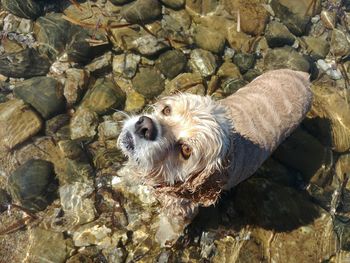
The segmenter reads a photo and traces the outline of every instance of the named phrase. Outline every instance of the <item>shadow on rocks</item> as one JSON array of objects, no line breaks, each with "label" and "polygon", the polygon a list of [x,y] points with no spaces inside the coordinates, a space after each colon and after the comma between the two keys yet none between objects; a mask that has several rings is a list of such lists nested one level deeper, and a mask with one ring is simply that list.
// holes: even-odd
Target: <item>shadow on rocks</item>
[{"label": "shadow on rocks", "polygon": [[201,208],[198,215],[189,227],[188,234],[193,237],[200,235],[201,231],[215,230],[219,232],[223,230],[227,233],[231,231],[236,232],[249,225],[255,227],[276,232],[288,232],[300,227],[311,224],[319,215],[320,208],[311,201],[311,197],[304,191],[299,191],[288,185],[261,176],[259,172],[249,179],[241,183],[235,188],[229,192],[223,194],[221,199],[216,206],[205,208]]}]

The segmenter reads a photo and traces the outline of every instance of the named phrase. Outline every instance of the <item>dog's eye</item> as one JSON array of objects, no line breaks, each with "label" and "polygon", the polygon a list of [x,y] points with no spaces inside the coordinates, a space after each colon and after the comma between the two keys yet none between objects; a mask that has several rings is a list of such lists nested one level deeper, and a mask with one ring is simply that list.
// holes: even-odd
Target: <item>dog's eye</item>
[{"label": "dog's eye", "polygon": [[192,149],[189,145],[185,144],[181,144],[181,153],[183,157],[183,158],[187,160],[191,155],[192,151]]},{"label": "dog's eye", "polygon": [[162,114],[166,116],[169,116],[171,113],[171,108],[169,106],[165,106],[163,110],[162,109]]}]

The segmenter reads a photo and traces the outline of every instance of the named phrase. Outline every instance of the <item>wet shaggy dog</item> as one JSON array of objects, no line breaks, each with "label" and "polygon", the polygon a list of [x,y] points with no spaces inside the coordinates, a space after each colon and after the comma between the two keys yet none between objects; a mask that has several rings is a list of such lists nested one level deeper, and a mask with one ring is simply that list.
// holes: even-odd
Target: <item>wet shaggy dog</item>
[{"label": "wet shaggy dog", "polygon": [[298,126],[311,107],[312,97],[309,78],[307,73],[284,69],[266,72],[232,95],[220,101],[215,101],[208,97],[186,94],[179,94],[164,98],[155,104],[153,113],[131,117],[125,121],[123,129],[117,143],[128,158],[128,163],[143,182],[153,187],[160,200],[164,203],[170,213],[185,218],[192,218],[196,213],[198,206],[208,206],[214,204],[218,199],[222,191],[231,188],[252,175],[286,137]]}]

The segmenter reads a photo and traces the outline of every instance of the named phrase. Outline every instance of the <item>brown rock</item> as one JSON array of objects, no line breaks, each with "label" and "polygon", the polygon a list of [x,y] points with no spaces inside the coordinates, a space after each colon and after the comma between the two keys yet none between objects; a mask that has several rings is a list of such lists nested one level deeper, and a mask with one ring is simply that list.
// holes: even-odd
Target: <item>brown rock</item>
[{"label": "brown rock", "polygon": [[233,16],[236,17],[238,16],[238,10],[239,12],[241,27],[242,31],[248,34],[256,36],[257,35],[261,35],[264,31],[267,21],[268,23],[269,14],[266,9],[261,4],[266,4],[266,0],[253,0],[249,1],[241,0],[224,0],[224,5]]}]

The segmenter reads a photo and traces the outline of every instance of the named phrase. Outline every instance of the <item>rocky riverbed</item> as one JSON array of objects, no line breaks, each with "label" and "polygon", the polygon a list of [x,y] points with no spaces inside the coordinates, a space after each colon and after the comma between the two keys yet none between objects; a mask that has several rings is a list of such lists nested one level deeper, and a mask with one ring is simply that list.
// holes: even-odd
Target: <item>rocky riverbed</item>
[{"label": "rocky riverbed", "polygon": [[[0,19],[0,262],[15,263],[65,262],[69,263],[88,262],[170,262],[350,262],[350,79],[350,0],[181,0],[1,0]],[[215,207],[203,208],[192,224],[188,226],[175,244],[170,247],[160,246],[157,240],[159,205],[147,188],[127,179],[131,173],[123,167],[125,159],[115,145],[125,114],[134,114],[146,109],[158,98],[178,91],[211,96],[217,100],[228,96],[265,71],[279,68],[288,68],[309,72],[313,83],[314,100],[312,108],[301,127],[288,138],[254,176],[224,195]]]}]

